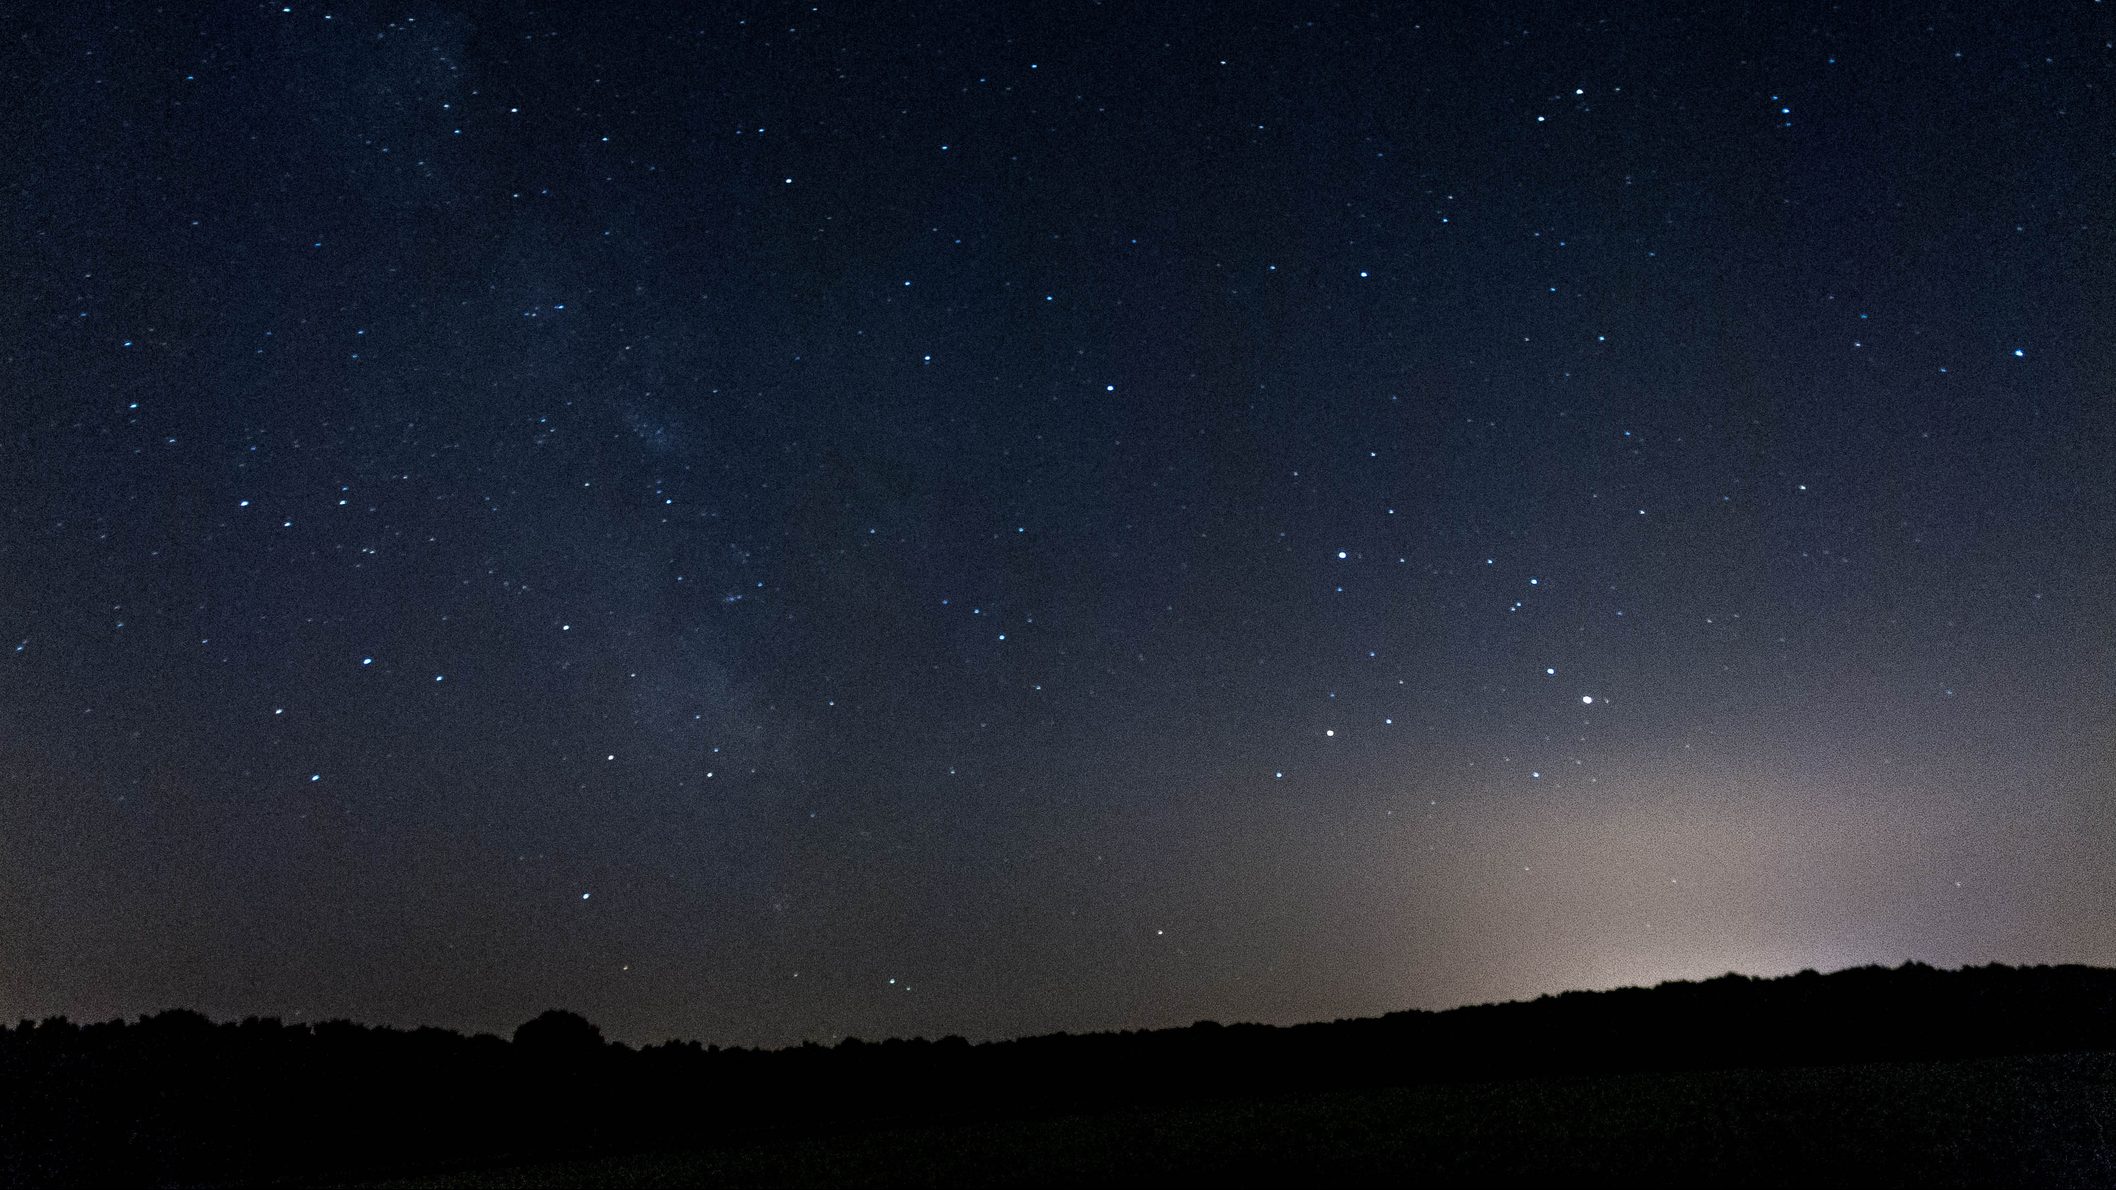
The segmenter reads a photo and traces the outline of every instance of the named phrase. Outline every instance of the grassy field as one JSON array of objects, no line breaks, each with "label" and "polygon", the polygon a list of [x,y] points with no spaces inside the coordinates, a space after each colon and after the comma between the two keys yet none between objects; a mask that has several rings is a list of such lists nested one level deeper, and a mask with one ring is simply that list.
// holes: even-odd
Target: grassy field
[{"label": "grassy field", "polygon": [[2116,1185],[2116,1053],[2094,1053],[1965,1061],[1633,1075],[1433,1086],[1190,1104],[1091,1116],[884,1129],[813,1139],[470,1172],[382,1183],[396,1187],[938,1185],[1348,1183],[1466,1182],[1803,1184],[1918,1185]]}]

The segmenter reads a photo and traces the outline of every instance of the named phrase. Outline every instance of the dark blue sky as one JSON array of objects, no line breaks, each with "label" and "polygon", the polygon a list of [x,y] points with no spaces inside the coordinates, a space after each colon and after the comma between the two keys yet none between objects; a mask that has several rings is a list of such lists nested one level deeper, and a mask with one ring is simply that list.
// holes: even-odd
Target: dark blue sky
[{"label": "dark blue sky", "polygon": [[1879,962],[2116,961],[2116,709],[2116,21],[2104,6],[1807,9],[1772,16],[1393,7],[713,5],[692,13],[420,3],[234,7],[36,6],[4,17],[6,302],[0,331],[0,1018],[161,1009],[502,1029],[556,1003],[624,1038],[759,1042],[1333,1017],[1686,976]]}]

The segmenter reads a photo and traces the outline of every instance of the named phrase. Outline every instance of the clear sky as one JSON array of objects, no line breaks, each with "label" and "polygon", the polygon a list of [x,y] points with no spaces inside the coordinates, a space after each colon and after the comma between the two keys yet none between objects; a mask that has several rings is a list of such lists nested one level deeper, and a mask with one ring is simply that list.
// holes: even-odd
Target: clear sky
[{"label": "clear sky", "polygon": [[249,6],[35,5],[0,18],[6,302],[0,304],[0,1019],[164,1009],[501,1030],[556,1004],[624,1039],[745,1043],[1328,1018],[1679,977],[1868,963],[2116,960],[2116,15],[2107,4],[1789,7],[1773,16],[1476,5],[854,4],[643,6],[302,3]]}]

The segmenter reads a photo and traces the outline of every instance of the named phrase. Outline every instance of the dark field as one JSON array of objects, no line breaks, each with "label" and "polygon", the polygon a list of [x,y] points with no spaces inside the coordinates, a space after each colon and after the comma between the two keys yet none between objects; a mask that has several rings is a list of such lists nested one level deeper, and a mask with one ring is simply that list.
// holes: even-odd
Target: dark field
[{"label": "dark field", "polygon": [[400,1187],[448,1187],[917,1184],[954,1185],[1101,1183],[1203,1184],[1536,1181],[1549,1182],[1924,1185],[2116,1185],[2116,1053],[2096,1052],[1969,1060],[1530,1079],[1231,1100],[1036,1120],[877,1129],[792,1141],[485,1170],[375,1184]]}]

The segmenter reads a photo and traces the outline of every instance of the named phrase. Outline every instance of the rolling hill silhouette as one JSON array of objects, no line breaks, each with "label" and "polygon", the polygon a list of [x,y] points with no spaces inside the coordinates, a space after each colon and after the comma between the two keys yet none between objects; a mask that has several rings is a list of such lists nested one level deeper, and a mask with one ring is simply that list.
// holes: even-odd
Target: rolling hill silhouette
[{"label": "rolling hill silhouette", "polygon": [[677,1042],[635,1048],[607,1041],[582,1017],[554,1009],[501,1037],[255,1018],[219,1024],[186,1009],[86,1026],[55,1018],[0,1030],[0,1182],[15,1186],[342,1179],[479,1169],[542,1162],[544,1172],[493,1183],[631,1179],[637,1167],[548,1165],[639,1152],[690,1165],[657,1176],[754,1182],[1067,1180],[1068,1176],[1204,1180],[1327,1172],[1350,1181],[1422,1173],[1471,1178],[1568,1172],[1609,1178],[1906,1176],[2109,1183],[2116,1092],[2116,970],[2078,966],[1935,968],[1918,963],[1761,979],[1740,976],[1295,1026],[1217,1025],[970,1043],[958,1037],[751,1051]]}]

